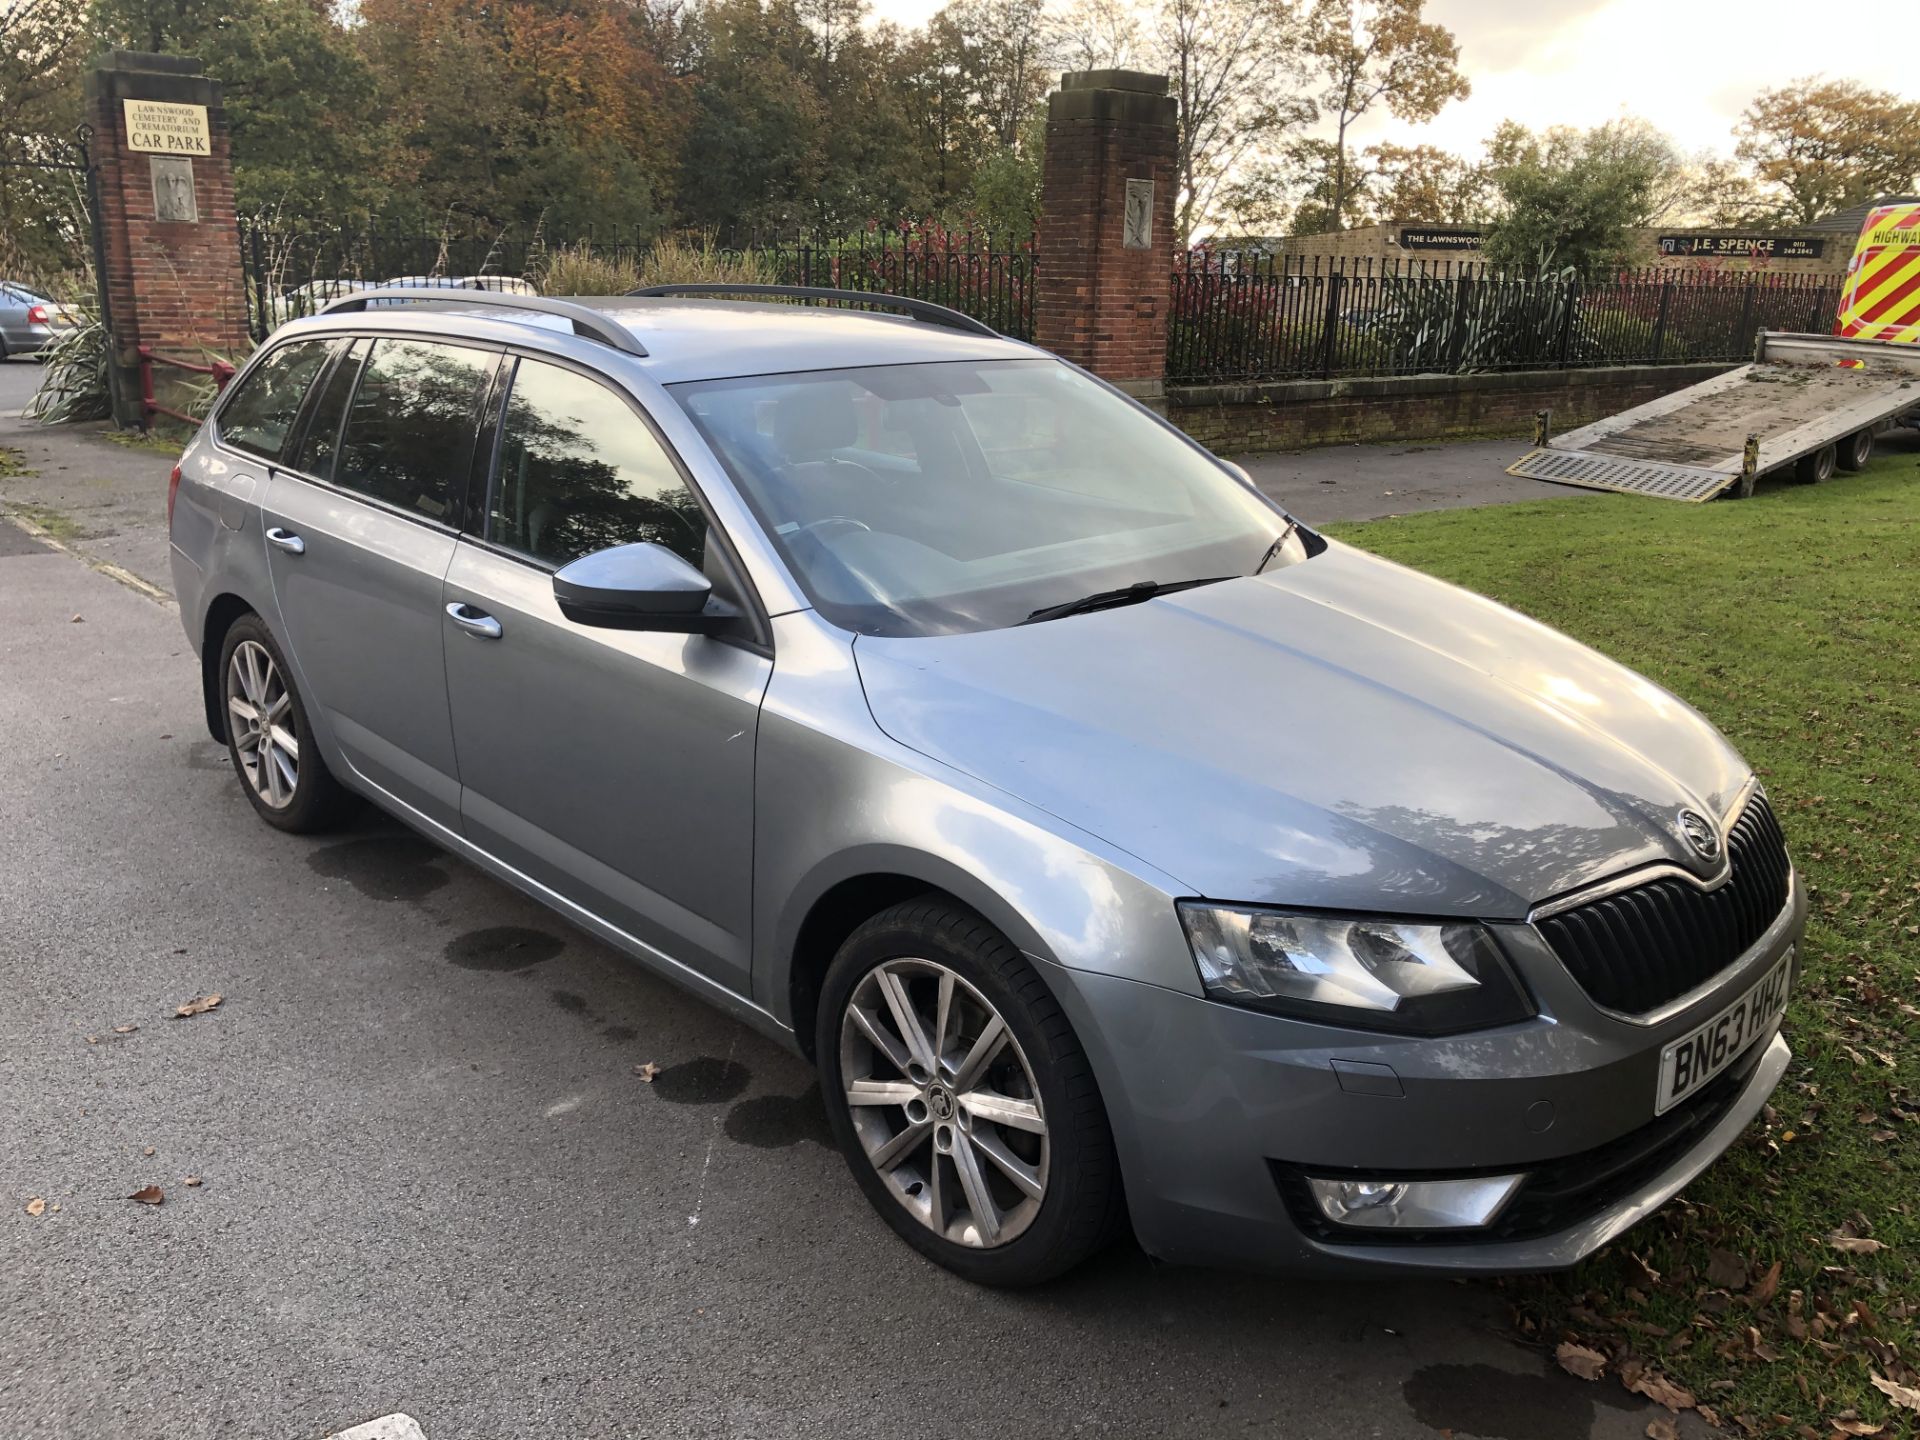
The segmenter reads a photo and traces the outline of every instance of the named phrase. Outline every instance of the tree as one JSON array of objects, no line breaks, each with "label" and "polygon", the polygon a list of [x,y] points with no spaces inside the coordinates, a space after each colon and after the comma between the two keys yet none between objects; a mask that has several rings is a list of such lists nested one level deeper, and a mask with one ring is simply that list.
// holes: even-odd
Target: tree
[{"label": "tree", "polygon": [[1138,63],[1169,74],[1178,106],[1176,229],[1181,243],[1190,242],[1203,226],[1217,220],[1224,188],[1243,165],[1277,153],[1290,137],[1316,117],[1314,104],[1298,91],[1305,80],[1296,43],[1299,15],[1296,0],[1159,0],[1137,31],[1104,0],[1082,0],[1062,18],[1055,42],[1089,69]]},{"label": "tree", "polygon": [[236,204],[243,213],[275,209],[301,218],[331,218],[366,209],[378,201],[377,129],[367,120],[374,107],[374,77],[326,0],[94,0],[90,13],[95,45],[197,57],[221,85],[234,157]]},{"label": "tree", "polygon": [[942,11],[962,38],[963,71],[970,84],[974,99],[992,137],[1001,146],[1016,146],[1023,124],[1047,90],[1051,75],[1048,65],[1049,31],[1042,0],[954,0]]},{"label": "tree", "polygon": [[1063,68],[1072,72],[1104,68],[1134,68],[1141,55],[1144,39],[1140,10],[1126,0],[1078,0],[1071,8],[1054,19],[1050,33],[1050,49]]},{"label": "tree", "polygon": [[824,166],[826,105],[815,86],[813,40],[790,0],[774,0],[763,9],[758,0],[715,0],[692,14],[697,62],[693,75],[693,112],[681,158],[681,218],[693,224],[726,229],[736,226],[778,229],[813,220],[812,200],[818,190]]},{"label": "tree", "polygon": [[1430,145],[1407,147],[1384,143],[1368,148],[1364,153],[1377,208],[1384,218],[1457,224],[1476,224],[1487,218],[1490,184],[1484,167]]},{"label": "tree", "polygon": [[1691,175],[1686,204],[1689,213],[1707,225],[1732,227],[1771,226],[1779,221],[1778,201],[1770,197],[1752,175],[1740,169],[1735,162],[1712,156],[1696,164]]},{"label": "tree", "polygon": [[1833,81],[1810,78],[1761,94],[1748,106],[1737,129],[1736,156],[1750,166],[1760,188],[1788,224],[1807,224],[1827,214],[1893,192],[1910,192],[1920,180],[1920,105],[1848,80]]},{"label": "tree", "polygon": [[1348,172],[1347,131],[1378,102],[1397,118],[1410,121],[1432,120],[1450,100],[1466,98],[1471,86],[1458,70],[1459,48],[1450,30],[1421,20],[1425,0],[1380,0],[1363,8],[1362,0],[1316,0],[1308,18],[1306,51],[1326,82],[1321,105],[1337,124],[1329,211],[1337,220],[1347,204]]},{"label": "tree", "polygon": [[86,267],[89,258],[82,243],[84,202],[76,172],[36,168],[47,163],[76,163],[74,130],[81,118],[80,82],[84,13],[72,0],[17,0],[10,6],[0,6],[0,272],[26,279]]},{"label": "tree", "polygon": [[1312,136],[1295,142],[1284,151],[1283,164],[1292,193],[1299,197],[1291,215],[1290,233],[1297,235],[1325,234],[1374,223],[1372,173],[1349,158],[1343,167],[1336,142]]},{"label": "tree", "polygon": [[1483,243],[1484,254],[1496,264],[1572,268],[1584,275],[1632,261],[1633,253],[1629,232],[1658,218],[1684,191],[1685,168],[1670,142],[1640,121],[1615,121],[1584,132],[1558,126],[1537,134],[1514,122],[1504,122],[1489,143],[1487,168],[1496,197],[1496,214]]}]

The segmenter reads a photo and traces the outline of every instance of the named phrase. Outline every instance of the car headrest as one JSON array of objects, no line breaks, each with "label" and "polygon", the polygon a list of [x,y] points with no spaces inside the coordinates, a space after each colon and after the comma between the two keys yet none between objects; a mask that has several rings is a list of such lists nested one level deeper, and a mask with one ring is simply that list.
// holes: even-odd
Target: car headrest
[{"label": "car headrest", "polygon": [[774,419],[774,439],[784,461],[794,463],[824,458],[831,452],[853,444],[858,437],[858,421],[851,397],[845,386],[838,384],[802,387],[778,401]]}]

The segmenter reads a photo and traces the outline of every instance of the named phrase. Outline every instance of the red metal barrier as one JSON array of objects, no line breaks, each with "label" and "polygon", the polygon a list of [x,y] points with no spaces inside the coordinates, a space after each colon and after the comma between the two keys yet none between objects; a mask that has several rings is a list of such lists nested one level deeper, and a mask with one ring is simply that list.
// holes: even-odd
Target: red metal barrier
[{"label": "red metal barrier", "polygon": [[143,415],[149,417],[158,413],[197,427],[203,418],[161,404],[156,400],[153,379],[153,366],[157,364],[193,373],[214,376],[217,395],[236,373],[236,367],[223,360],[216,359],[205,365],[155,354],[150,346],[142,345],[136,348],[138,353]]}]

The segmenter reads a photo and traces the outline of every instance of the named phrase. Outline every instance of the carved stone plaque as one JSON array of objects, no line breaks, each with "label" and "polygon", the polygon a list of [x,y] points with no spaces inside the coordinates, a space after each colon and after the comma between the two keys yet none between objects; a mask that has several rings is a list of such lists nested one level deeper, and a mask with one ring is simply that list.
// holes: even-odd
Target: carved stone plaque
[{"label": "carved stone plaque", "polygon": [[198,219],[192,160],[182,157],[155,156],[150,157],[156,221],[196,223]]},{"label": "carved stone plaque", "polygon": [[1154,181],[1146,179],[1128,179],[1125,183],[1125,208],[1123,226],[1123,248],[1142,250],[1151,248],[1154,195]]}]

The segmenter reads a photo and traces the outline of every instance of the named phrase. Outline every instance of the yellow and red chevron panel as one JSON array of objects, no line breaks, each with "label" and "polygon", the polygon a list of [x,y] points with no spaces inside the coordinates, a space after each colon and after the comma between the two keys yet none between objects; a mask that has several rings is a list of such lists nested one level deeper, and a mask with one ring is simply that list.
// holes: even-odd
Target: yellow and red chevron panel
[{"label": "yellow and red chevron panel", "polygon": [[1920,344],[1920,203],[1882,206],[1870,212],[1858,239],[1839,306],[1835,333],[1842,337]]}]

